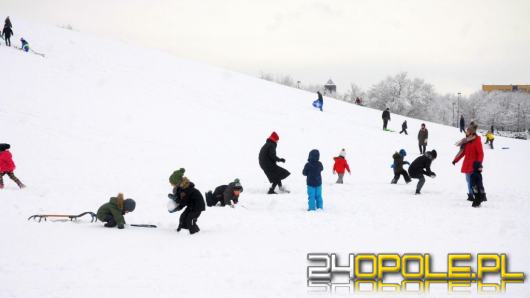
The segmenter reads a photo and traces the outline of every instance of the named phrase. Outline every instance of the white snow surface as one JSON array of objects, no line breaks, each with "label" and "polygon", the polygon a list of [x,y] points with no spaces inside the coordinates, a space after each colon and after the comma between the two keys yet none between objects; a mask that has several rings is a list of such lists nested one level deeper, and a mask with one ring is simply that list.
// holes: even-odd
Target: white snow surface
[{"label": "white snow surface", "polygon": [[[47,54],[44,58],[0,45],[0,142],[10,143],[18,177],[29,187],[21,190],[5,175],[6,188],[0,191],[0,297],[294,297],[317,296],[306,285],[307,252],[362,253],[432,253],[437,271],[445,271],[447,253],[508,253],[511,270],[528,272],[530,265],[530,185],[529,180],[530,142],[500,137],[495,138],[496,150],[485,149],[483,178],[489,200],[479,209],[472,208],[466,198],[465,176],[450,162],[458,150],[454,143],[463,136],[454,128],[426,122],[429,132],[429,150],[435,148],[439,157],[431,164],[438,177],[427,180],[421,196],[414,196],[415,183],[390,185],[392,154],[401,148],[407,149],[409,162],[418,156],[416,133],[422,121],[408,118],[409,136],[382,131],[381,112],[325,98],[323,113],[310,105],[317,95],[148,49],[137,48],[124,43],[17,19],[13,44],[23,35],[35,50]],[[185,166],[187,175],[202,193],[240,177],[244,190],[237,208],[208,208],[199,218],[200,233],[175,232],[180,213],[168,214],[166,207],[170,173]],[[32,214],[95,211],[120,191],[137,202],[136,211],[125,216],[128,223],[158,224],[158,229],[128,227],[123,230],[104,228],[101,223],[37,222],[25,220]],[[292,174],[285,182],[291,194],[266,195],[269,184],[258,164],[258,151],[273,130],[280,135],[277,153],[288,161],[284,165]],[[307,213],[306,183],[301,173],[310,149],[319,149],[325,169],[323,176],[324,211]],[[336,185],[331,169],[340,150],[345,147],[353,175],[346,175],[344,185]],[[507,286],[506,297],[529,297],[528,283]],[[393,114],[389,127],[399,132],[404,117]],[[443,285],[430,290],[433,297],[450,295]],[[472,296],[479,295],[473,286],[466,290]]]}]

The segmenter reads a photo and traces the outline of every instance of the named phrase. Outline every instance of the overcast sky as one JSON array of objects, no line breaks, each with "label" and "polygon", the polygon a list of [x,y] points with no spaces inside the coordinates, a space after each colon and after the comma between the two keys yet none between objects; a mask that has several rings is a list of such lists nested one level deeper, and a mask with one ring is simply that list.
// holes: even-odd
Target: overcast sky
[{"label": "overcast sky", "polygon": [[441,0],[437,1],[425,0],[233,0],[0,0],[0,14],[11,16],[16,28],[16,17],[57,25],[71,24],[77,31],[94,33],[150,47],[162,49],[184,58],[196,59],[237,71],[258,75],[261,71],[277,74],[288,74],[304,83],[325,83],[330,77],[337,83],[339,91],[345,91],[351,81],[366,90],[387,76],[406,71],[412,77],[419,77],[434,85],[438,92],[468,94],[481,88],[481,84],[530,84],[530,0]]}]

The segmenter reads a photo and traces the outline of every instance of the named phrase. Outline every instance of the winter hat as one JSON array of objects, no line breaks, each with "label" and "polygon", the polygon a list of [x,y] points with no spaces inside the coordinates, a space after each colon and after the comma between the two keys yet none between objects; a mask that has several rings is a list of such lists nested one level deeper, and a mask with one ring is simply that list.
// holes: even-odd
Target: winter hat
[{"label": "winter hat", "polygon": [[437,158],[437,154],[436,150],[433,149],[431,152],[431,155],[433,159],[436,159]]},{"label": "winter hat", "polygon": [[169,178],[169,181],[171,185],[179,185],[180,181],[181,180],[184,173],[185,173],[185,169],[184,168],[180,168],[179,170],[173,172]]},{"label": "winter hat", "polygon": [[233,183],[233,188],[234,190],[238,190],[242,192],[243,190],[242,184],[241,184],[239,179],[237,178],[236,178]]},{"label": "winter hat", "polygon": [[344,148],[340,151],[339,156],[341,157],[345,157],[346,156],[346,152]]},{"label": "winter hat", "polygon": [[404,149],[400,149],[399,154],[403,157],[405,157],[407,154],[405,150]]},{"label": "winter hat", "polygon": [[468,127],[468,131],[469,129],[472,133],[476,133],[476,132],[478,128],[478,125],[476,124],[474,120],[472,121],[471,121]]},{"label": "winter hat", "polygon": [[136,203],[135,202],[133,199],[127,198],[128,199],[124,200],[124,211],[129,212],[131,212],[135,210]]},{"label": "winter hat", "polygon": [[279,137],[277,133],[276,132],[272,132],[272,133],[269,138],[269,140],[274,141],[272,142],[277,142],[279,141]]},{"label": "winter hat", "polygon": [[182,189],[185,189],[189,187],[191,182],[190,181],[187,177],[182,177],[182,178],[179,185]]},{"label": "winter hat", "polygon": [[1,143],[0,144],[0,151],[4,151],[8,149],[10,149],[10,145],[9,144]]},{"label": "winter hat", "polygon": [[320,154],[318,150],[316,149],[314,149],[309,152],[308,160],[309,162],[314,161],[319,161]]}]

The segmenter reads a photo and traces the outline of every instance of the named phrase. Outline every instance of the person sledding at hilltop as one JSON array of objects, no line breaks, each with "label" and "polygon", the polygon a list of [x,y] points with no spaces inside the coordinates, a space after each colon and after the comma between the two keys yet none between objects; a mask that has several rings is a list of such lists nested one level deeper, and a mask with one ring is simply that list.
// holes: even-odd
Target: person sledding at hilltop
[{"label": "person sledding at hilltop", "polygon": [[383,122],[383,130],[388,130],[387,127],[388,121],[390,121],[391,120],[389,108],[386,108],[384,112],[383,110],[382,116]]},{"label": "person sledding at hilltop", "polygon": [[105,222],[104,227],[112,228],[117,226],[119,230],[120,229],[124,229],[126,223],[124,217],[124,215],[135,210],[136,203],[132,198],[124,199],[124,195],[120,193],[115,197],[111,197],[108,203],[106,203],[99,208],[97,212],[97,217],[101,222]]},{"label": "person sledding at hilltop", "polygon": [[474,197],[472,207],[479,207],[483,201],[487,201],[486,195],[483,184],[482,174],[482,170],[483,168],[481,162],[477,161],[475,161],[473,165],[473,169],[474,171],[471,175],[471,184],[473,192]]},{"label": "person sledding at hilltop", "polygon": [[13,161],[11,152],[9,150],[11,145],[7,144],[0,144],[0,189],[4,189],[3,176],[6,175],[17,184],[19,188],[25,188],[26,186],[14,175],[14,171],[16,168],[14,161]]},{"label": "person sledding at hilltop", "polygon": [[394,161],[392,166],[394,173],[394,177],[391,182],[391,184],[397,184],[398,180],[402,174],[407,184],[411,182],[411,179],[408,174],[407,171],[405,171],[403,167],[406,163],[410,165],[410,163],[406,161],[404,161],[404,157],[407,155],[406,150],[402,149],[398,152],[400,153],[396,152],[392,155]]},{"label": "person sledding at hilltop", "polygon": [[319,159],[320,155],[318,149],[314,149],[309,152],[308,161],[305,165],[302,174],[307,177],[306,184],[307,182],[308,204],[308,211],[313,211],[317,209],[323,209],[322,190],[322,180],[321,173],[323,170],[323,166]]},{"label": "person sledding at hilltop", "polygon": [[276,153],[277,143],[279,141],[279,137],[277,133],[273,132],[267,140],[260,150],[259,155],[259,164],[262,169],[266,175],[270,183],[272,184],[267,194],[276,194],[275,189],[278,185],[281,192],[289,192],[282,186],[282,181],[290,175],[290,172],[283,168],[277,165],[277,162],[281,162],[285,163],[285,159],[277,157]]},{"label": "person sledding at hilltop", "polygon": [[334,159],[333,174],[337,174],[338,178],[336,182],[338,184],[343,184],[343,179],[346,169],[351,176],[351,172],[347,161],[345,157],[346,153],[345,149],[342,149],[339,154],[339,156],[332,158]]},{"label": "person sledding at hilltop", "polygon": [[493,132],[491,130],[487,132],[486,136],[486,140],[485,144],[490,144],[490,148],[493,149],[494,149],[493,146],[493,142],[495,137],[494,136]]},{"label": "person sledding at hilltop", "polygon": [[313,106],[320,109],[320,111],[323,111],[323,97],[321,93],[319,92],[321,91],[317,91],[318,99],[313,102]]},{"label": "person sledding at hilltop", "polygon": [[432,161],[437,158],[437,154],[436,150],[432,150],[427,152],[423,155],[415,159],[409,167],[408,171],[411,178],[417,179],[419,180],[417,185],[415,194],[417,195],[421,194],[421,190],[425,182],[424,174],[432,178],[436,177],[436,174],[430,170]]},{"label": "person sledding at hilltop", "polygon": [[[196,189],[194,183],[190,181],[187,177],[181,177],[185,169],[181,169],[175,176],[171,183],[175,186],[172,194],[167,195],[174,203],[174,208],[167,208],[173,210],[167,210],[170,212],[178,211],[186,208],[182,213],[179,220],[179,225],[176,232],[180,232],[183,229],[188,229],[191,235],[200,231],[199,227],[197,223],[198,218],[205,209],[205,201],[200,191]],[[177,176],[180,175],[180,178]]]},{"label": "person sledding at hilltop", "polygon": [[461,172],[465,174],[468,191],[468,201],[473,201],[473,190],[471,184],[471,175],[473,172],[473,163],[476,161],[483,163],[484,154],[481,140],[480,136],[476,134],[478,126],[474,121],[471,121],[466,131],[466,137],[455,144],[460,147],[459,151],[452,162],[454,166],[460,159],[465,158],[462,165]]},{"label": "person sledding at hilltop", "polygon": [[231,182],[227,185],[221,185],[215,188],[213,192],[210,190],[205,194],[207,206],[211,207],[216,206],[219,202],[222,207],[227,205],[233,208],[239,201],[239,197],[242,191],[243,193],[243,188],[238,178]]},{"label": "person sledding at hilltop", "polygon": [[10,26],[7,26],[7,24],[3,27],[2,34],[6,44],[6,46],[10,47],[11,46],[11,42],[10,39],[13,35],[13,32]]}]

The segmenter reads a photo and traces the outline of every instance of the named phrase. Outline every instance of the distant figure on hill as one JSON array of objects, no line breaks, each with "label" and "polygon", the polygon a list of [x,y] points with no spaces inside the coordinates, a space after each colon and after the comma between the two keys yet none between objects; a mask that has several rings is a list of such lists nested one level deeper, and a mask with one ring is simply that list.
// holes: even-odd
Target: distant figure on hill
[{"label": "distant figure on hill", "polygon": [[6,45],[10,47],[11,45],[10,39],[13,34],[13,32],[10,26],[5,25],[2,32]]},{"label": "distant figure on hill", "polygon": [[389,121],[391,120],[389,108],[386,108],[384,112],[383,110],[382,116],[383,122],[383,130],[387,130],[387,126],[388,122]]},{"label": "distant figure on hill", "polygon": [[401,129],[400,134],[404,132],[407,136],[408,135],[407,131],[408,125],[407,127],[407,122],[405,119],[404,122],[402,124],[402,131]]},{"label": "distant figure on hill", "polygon": [[9,15],[5,20],[5,24],[4,27],[7,27],[12,28],[12,24],[10,20],[10,19]]},{"label": "distant figure on hill", "polygon": [[115,197],[111,197],[108,203],[103,204],[97,211],[97,217],[101,222],[105,222],[104,227],[111,228],[118,226],[118,229],[123,229],[125,225],[124,215],[130,212],[134,211],[136,204],[134,200],[129,198],[124,200],[124,194],[120,193]]},{"label": "distant figure on hill", "polygon": [[351,176],[351,173],[347,160],[345,159],[346,153],[345,149],[342,149],[339,154],[339,156],[335,157],[334,158],[333,174],[337,174],[338,178],[336,182],[338,184],[343,184],[343,178],[346,170]]},{"label": "distant figure on hill", "polygon": [[425,123],[423,123],[422,122],[421,127],[418,133],[418,138],[420,154],[425,154],[428,140],[428,131],[426,128]]},{"label": "distant figure on hill", "polygon": [[358,97],[356,97],[355,103],[358,105],[362,105],[362,100]]},{"label": "distant figure on hill", "polygon": [[14,175],[14,171],[16,168],[14,161],[13,163],[12,155],[9,150],[11,146],[8,144],[0,144],[0,189],[4,189],[3,176],[6,175],[12,180],[21,188],[25,188],[25,185]]},{"label": "distant figure on hill", "polygon": [[408,171],[411,178],[419,179],[418,183],[416,187],[416,191],[415,194],[417,195],[421,194],[421,190],[425,182],[424,174],[432,178],[436,177],[436,174],[430,170],[432,161],[437,158],[437,153],[435,149],[431,151],[427,152],[414,160],[410,166]]},{"label": "distant figure on hill", "polygon": [[259,164],[262,169],[266,175],[270,183],[272,184],[267,194],[276,194],[275,189],[278,185],[281,192],[288,192],[282,185],[282,180],[286,178],[290,175],[290,172],[283,168],[277,165],[277,162],[285,163],[285,159],[277,157],[276,153],[277,143],[279,141],[279,137],[277,133],[273,132],[262,147],[259,153]]},{"label": "distant figure on hill", "polygon": [[464,132],[465,134],[465,120],[463,114],[462,114],[460,118],[459,126],[460,128],[460,132]]},{"label": "distant figure on hill", "polygon": [[320,111],[323,111],[323,98],[322,94],[318,91],[317,90],[318,99],[313,102],[313,106],[320,109]]},{"label": "distant figure on hill", "polygon": [[236,178],[233,182],[231,182],[226,185],[221,185],[215,188],[213,192],[210,189],[205,195],[207,206],[211,207],[216,206],[219,202],[222,207],[227,205],[233,208],[239,201],[239,197],[243,189],[239,179]]}]

